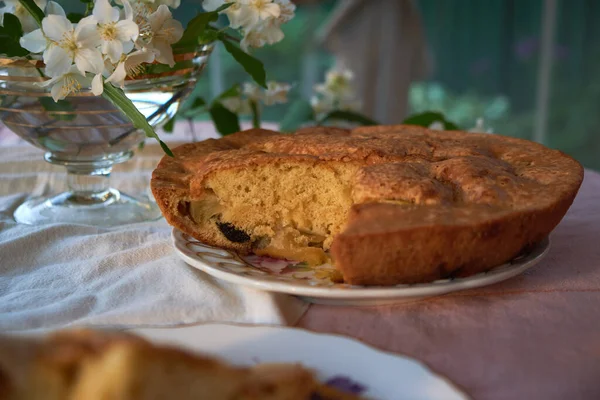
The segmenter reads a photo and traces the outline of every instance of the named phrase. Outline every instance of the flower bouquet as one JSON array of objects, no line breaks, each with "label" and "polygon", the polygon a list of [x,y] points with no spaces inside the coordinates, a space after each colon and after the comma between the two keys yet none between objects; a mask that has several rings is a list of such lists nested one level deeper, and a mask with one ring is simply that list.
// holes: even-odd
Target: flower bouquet
[{"label": "flower bouquet", "polygon": [[81,0],[81,12],[70,12],[54,1],[38,0],[4,0],[0,12],[0,118],[4,124],[27,141],[47,151],[46,160],[66,167],[69,191],[54,196],[31,199],[17,209],[15,216],[18,221],[31,224],[54,222],[92,223],[98,225],[112,225],[158,218],[160,213],[152,201],[125,195],[109,187],[108,180],[113,164],[128,160],[136,146],[143,142],[145,136],[157,139],[166,153],[171,154],[170,148],[156,135],[155,127],[173,120],[182,102],[193,89],[215,45],[218,41],[249,74],[257,86],[268,89],[263,63],[247,52],[251,49],[278,42],[284,38],[281,26],[294,17],[295,5],[288,0],[238,0],[231,2],[209,0],[203,1],[203,11],[190,20],[186,28],[173,17],[172,10],[179,6],[179,0]]}]

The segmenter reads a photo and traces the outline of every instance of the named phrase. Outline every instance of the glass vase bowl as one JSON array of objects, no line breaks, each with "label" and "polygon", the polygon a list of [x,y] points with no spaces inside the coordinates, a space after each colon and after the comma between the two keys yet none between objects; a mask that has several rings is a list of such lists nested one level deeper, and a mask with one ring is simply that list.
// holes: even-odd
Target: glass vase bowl
[{"label": "glass vase bowl", "polygon": [[[81,91],[73,94],[57,105],[50,96],[50,88],[40,87],[44,65],[40,60],[0,59],[0,121],[16,134],[33,145],[46,151],[44,158],[47,162],[66,167],[68,191],[62,193],[30,199],[18,207],[14,214],[17,222],[34,225],[53,223],[71,223],[102,226],[112,226],[158,219],[161,214],[154,201],[145,196],[136,197],[122,193],[110,185],[110,175],[114,165],[128,160],[134,155],[134,151],[146,139],[143,132],[135,128],[128,118],[102,96],[95,96],[89,91]],[[126,81],[124,92],[154,128],[169,120],[177,111],[182,101],[190,94],[207,63],[213,47],[207,44],[193,53],[175,55],[176,64],[174,68],[157,64],[150,64],[143,67],[135,77]]]}]

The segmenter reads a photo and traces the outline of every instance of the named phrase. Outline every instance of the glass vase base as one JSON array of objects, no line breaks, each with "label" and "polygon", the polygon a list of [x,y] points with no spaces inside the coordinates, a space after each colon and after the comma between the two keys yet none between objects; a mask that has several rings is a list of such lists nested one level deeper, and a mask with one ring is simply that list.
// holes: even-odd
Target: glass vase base
[{"label": "glass vase base", "polygon": [[140,197],[138,198],[122,193],[115,189],[109,189],[104,192],[93,196],[78,196],[71,192],[67,192],[51,197],[39,197],[31,199],[20,205],[14,213],[14,217],[17,222],[29,225],[41,225],[58,223],[110,227],[157,220],[162,216],[159,208],[154,202],[147,198]]}]

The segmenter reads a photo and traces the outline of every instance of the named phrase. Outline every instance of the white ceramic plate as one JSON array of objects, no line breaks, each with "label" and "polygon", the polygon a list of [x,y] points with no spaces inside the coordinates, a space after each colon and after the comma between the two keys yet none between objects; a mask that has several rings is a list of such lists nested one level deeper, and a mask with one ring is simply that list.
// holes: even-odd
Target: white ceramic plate
[{"label": "white ceramic plate", "polygon": [[298,329],[274,327],[208,324],[190,327],[161,329],[140,329],[133,331],[157,343],[164,343],[215,356],[237,365],[251,365],[261,362],[279,362],[294,363],[298,362],[315,371],[323,382],[340,377],[349,379],[365,388],[362,395],[373,399],[392,400],[465,400],[469,398],[445,379],[432,372],[416,360],[379,351],[352,339],[341,336],[318,334]]},{"label": "white ceramic plate", "polygon": [[173,233],[174,245],[181,258],[192,266],[220,279],[262,290],[285,293],[298,296],[309,302],[336,305],[375,305],[411,301],[461,290],[491,285],[518,275],[535,265],[548,253],[550,242],[547,238],[529,253],[521,256],[510,262],[483,273],[464,278],[445,279],[423,284],[417,284],[375,287],[354,286],[335,282],[339,274],[330,264],[311,268],[307,264],[256,256],[241,257],[234,252],[208,246],[174,228]]}]

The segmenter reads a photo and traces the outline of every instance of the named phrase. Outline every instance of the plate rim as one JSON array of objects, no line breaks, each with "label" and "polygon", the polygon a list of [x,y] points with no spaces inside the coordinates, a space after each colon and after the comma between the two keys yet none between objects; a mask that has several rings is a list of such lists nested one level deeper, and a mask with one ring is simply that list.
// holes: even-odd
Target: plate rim
[{"label": "plate rim", "polygon": [[139,335],[139,331],[168,331],[188,329],[193,329],[197,327],[209,328],[212,327],[219,327],[243,330],[245,329],[273,331],[289,331],[315,337],[328,337],[343,341],[349,342],[355,345],[361,346],[379,355],[393,358],[402,359],[417,365],[429,374],[443,381],[465,400],[471,400],[473,399],[462,386],[456,383],[443,374],[437,371],[421,360],[411,356],[398,352],[383,349],[367,342],[359,338],[340,333],[330,332],[321,332],[302,327],[260,324],[253,324],[230,322],[205,322],[174,326],[156,326],[132,327],[123,330]]},{"label": "plate rim", "polygon": [[[450,292],[491,285],[521,274],[538,263],[548,254],[551,242],[549,236],[544,239],[526,256],[516,264],[505,263],[486,272],[479,273],[468,277],[440,280],[428,283],[412,284],[384,287],[364,287],[338,288],[334,287],[297,285],[292,282],[262,280],[255,277],[244,276],[207,264],[200,260],[186,254],[180,243],[185,233],[176,228],[172,228],[172,238],[173,244],[178,254],[187,264],[212,276],[229,282],[267,291],[290,294],[298,296],[344,300],[367,299],[375,300],[383,299],[423,297],[445,294]],[[237,256],[236,252],[207,245],[202,242],[203,246]]]}]

